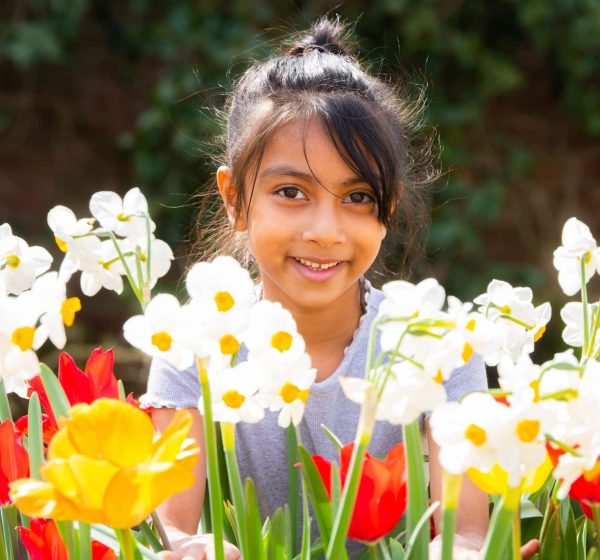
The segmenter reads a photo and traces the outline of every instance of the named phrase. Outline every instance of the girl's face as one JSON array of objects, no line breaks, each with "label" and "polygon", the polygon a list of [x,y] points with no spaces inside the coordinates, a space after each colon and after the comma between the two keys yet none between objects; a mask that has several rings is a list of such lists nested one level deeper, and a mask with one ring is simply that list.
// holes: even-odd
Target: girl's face
[{"label": "girl's face", "polygon": [[[350,305],[358,303],[358,282],[376,258],[386,230],[377,217],[377,208],[370,186],[360,180],[342,159],[320,123],[314,119],[308,123],[298,122],[285,125],[273,134],[266,147],[257,175],[253,192],[245,193],[250,206],[235,220],[236,230],[247,230],[252,251],[260,271],[265,299],[280,301],[289,310],[323,308],[332,304]],[[217,175],[220,190],[231,214],[233,188],[230,182],[230,170],[221,167]],[[302,139],[306,127],[306,140]],[[248,191],[253,188],[249,180]]]}]

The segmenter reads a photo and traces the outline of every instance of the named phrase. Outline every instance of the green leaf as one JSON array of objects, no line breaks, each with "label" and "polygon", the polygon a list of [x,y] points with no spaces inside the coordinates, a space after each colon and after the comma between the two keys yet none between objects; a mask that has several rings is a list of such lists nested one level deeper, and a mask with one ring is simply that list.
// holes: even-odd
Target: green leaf
[{"label": "green leaf", "polygon": [[567,505],[566,520],[562,525],[562,534],[561,545],[562,549],[561,554],[561,560],[577,560],[578,555],[577,548],[577,532],[575,522],[575,518],[569,500],[563,500]]},{"label": "green leaf", "polygon": [[561,556],[560,532],[560,509],[555,506],[550,499],[545,516],[545,523],[542,529],[540,548],[540,560],[559,560]]},{"label": "green leaf", "polygon": [[288,501],[290,525],[290,540],[292,547],[292,556],[296,554],[297,550],[298,534],[297,536],[299,503],[299,484],[300,474],[297,466],[298,460],[298,447],[296,429],[291,423],[286,429],[285,433],[286,437],[287,459],[288,491]]},{"label": "green leaf", "polygon": [[40,365],[40,375],[43,385],[48,397],[52,410],[57,421],[62,417],[64,418],[68,418],[68,411],[70,407],[70,404],[58,379],[49,367],[42,363]]},{"label": "green leaf", "polygon": [[[106,526],[97,524],[91,526],[91,534],[93,539],[102,543],[116,551],[120,549],[119,541],[114,530]],[[138,547],[138,550],[141,555],[141,557],[147,560],[160,560],[159,554],[145,547]]]},{"label": "green leaf", "polygon": [[[436,501],[426,510],[416,524],[407,544],[406,551],[406,560],[416,559],[417,560],[421,560],[421,556],[418,556],[420,550],[417,545],[420,533],[423,528],[427,526],[431,517],[435,511],[440,505],[440,501]],[[430,542],[428,538],[426,542]]]},{"label": "green leaf", "polygon": [[41,480],[40,469],[44,461],[41,410],[39,397],[36,391],[31,396],[28,407],[28,448],[31,477],[36,479]]},{"label": "green leaf", "polygon": [[402,546],[398,541],[394,539],[389,539],[389,546],[392,557],[392,560],[405,560],[406,556],[405,550]]},{"label": "green leaf", "polygon": [[270,530],[268,531],[267,554],[268,560],[285,560],[292,557],[289,549],[291,544],[289,529],[289,510],[286,506],[276,510],[271,520]]},{"label": "green leaf", "polygon": [[256,497],[256,494],[253,481],[248,478],[245,481],[245,491],[246,511],[245,511],[247,535],[248,557],[254,560],[266,560],[266,556],[264,547],[262,534],[261,519]]},{"label": "green leaf", "polygon": [[325,424],[321,424],[320,426],[321,428],[328,437],[332,443],[336,448],[338,452],[343,446],[342,442],[339,439]]},{"label": "green leaf", "polygon": [[319,473],[309,453],[303,446],[299,445],[298,448],[300,460],[302,468],[302,473],[309,498],[313,508],[322,539],[323,545],[326,548],[329,542],[333,522],[332,515],[332,508],[326,490]]},{"label": "green leaf", "polygon": [[341,483],[341,479],[339,473],[339,468],[337,463],[333,462],[331,466],[331,495],[332,513],[332,517],[335,517],[338,509],[341,497],[342,492]]}]

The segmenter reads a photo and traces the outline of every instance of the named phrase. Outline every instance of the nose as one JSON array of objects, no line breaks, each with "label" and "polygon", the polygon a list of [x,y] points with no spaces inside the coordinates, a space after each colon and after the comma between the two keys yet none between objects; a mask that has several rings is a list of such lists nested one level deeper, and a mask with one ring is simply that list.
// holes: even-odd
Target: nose
[{"label": "nose", "polygon": [[329,247],[346,242],[346,226],[343,222],[342,217],[338,214],[338,210],[334,201],[328,201],[318,205],[308,218],[308,222],[302,236],[303,241],[315,243],[323,247]]}]

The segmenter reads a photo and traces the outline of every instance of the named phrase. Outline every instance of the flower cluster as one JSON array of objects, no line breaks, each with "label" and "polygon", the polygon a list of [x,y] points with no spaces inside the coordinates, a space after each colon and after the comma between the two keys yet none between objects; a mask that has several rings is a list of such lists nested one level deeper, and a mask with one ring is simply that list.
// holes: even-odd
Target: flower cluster
[{"label": "flower cluster", "polygon": [[[211,262],[196,263],[187,274],[186,283],[189,301],[182,305],[171,294],[158,294],[148,304],[143,315],[134,316],[124,324],[124,335],[129,343],[154,357],[161,357],[178,369],[190,367],[198,360],[209,373],[214,420],[226,422],[257,422],[263,418],[265,409],[279,412],[279,425],[285,427],[292,423],[297,426],[302,417],[311,386],[316,376],[302,338],[290,313],[277,303],[266,301],[255,301],[255,287],[248,273],[232,257],[217,257]],[[236,359],[240,351],[247,355],[247,360],[236,365]]]}]

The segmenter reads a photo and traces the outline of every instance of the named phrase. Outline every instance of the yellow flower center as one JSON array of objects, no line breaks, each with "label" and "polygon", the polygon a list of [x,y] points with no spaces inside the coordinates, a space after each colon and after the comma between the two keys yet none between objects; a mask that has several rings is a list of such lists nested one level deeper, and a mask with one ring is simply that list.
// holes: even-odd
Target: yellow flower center
[{"label": "yellow flower center", "polygon": [[586,265],[589,264],[592,258],[592,255],[591,251],[588,250],[583,256],[583,260]]},{"label": "yellow flower center", "polygon": [[281,352],[287,351],[291,346],[293,339],[291,334],[285,331],[280,331],[272,336],[271,341],[271,346]]},{"label": "yellow flower center", "polygon": [[289,404],[295,400],[298,399],[305,403],[308,398],[309,394],[309,389],[302,390],[292,383],[286,382],[281,389],[280,394],[285,403]]},{"label": "yellow flower center", "polygon": [[76,312],[81,311],[81,303],[78,297],[67,298],[62,304],[61,309],[61,314],[63,322],[67,327],[71,327],[74,321]]},{"label": "yellow flower center", "polygon": [[217,308],[221,312],[225,312],[233,307],[235,303],[234,299],[229,292],[223,291],[219,291],[221,292],[217,292],[214,298]]},{"label": "yellow flower center", "polygon": [[20,258],[15,254],[11,255],[8,255],[5,260],[7,266],[11,268],[16,268],[19,266],[20,262]]},{"label": "yellow flower center", "polygon": [[152,335],[151,340],[152,344],[156,346],[160,351],[165,352],[171,349],[172,342],[172,338],[166,331],[162,331]]},{"label": "yellow flower center", "polygon": [[470,319],[465,326],[466,329],[472,331],[470,332],[474,332],[476,324],[476,323],[475,319]]},{"label": "yellow flower center", "polygon": [[530,443],[536,439],[539,433],[540,429],[540,422],[537,420],[523,420],[518,423],[516,427],[516,431],[517,435],[521,441],[526,443]]},{"label": "yellow flower center", "polygon": [[21,327],[13,331],[11,338],[11,342],[20,348],[23,352],[32,348],[33,347],[34,335],[36,330],[35,327]]},{"label": "yellow flower center", "polygon": [[246,397],[233,389],[228,391],[223,394],[222,399],[229,408],[233,408],[237,409],[241,407],[244,402]]},{"label": "yellow flower center", "polygon": [[536,332],[534,335],[534,342],[537,342],[542,336],[545,332],[546,331],[546,327],[545,326],[541,326]]},{"label": "yellow flower center", "polygon": [[487,441],[487,437],[486,433],[484,429],[474,424],[472,424],[467,427],[464,434],[466,439],[478,447],[482,446]]},{"label": "yellow flower center", "polygon": [[462,354],[462,358],[465,363],[469,361],[473,355],[474,351],[471,345],[467,342],[464,346]]},{"label": "yellow flower center", "polygon": [[58,237],[53,238],[55,239],[56,244],[60,250],[64,253],[66,253],[68,249],[68,246],[66,242],[60,238]]},{"label": "yellow flower center", "polygon": [[226,355],[232,355],[236,353],[239,349],[240,345],[237,339],[232,335],[226,333],[219,341],[221,352]]},{"label": "yellow flower center", "polygon": [[443,383],[443,379],[442,370],[440,369],[438,369],[436,374],[434,378],[433,379],[436,383],[441,384]]},{"label": "yellow flower center", "polygon": [[583,475],[586,481],[589,482],[593,482],[599,475],[600,477],[600,461],[597,461],[595,465],[589,470],[585,470],[583,471]]},{"label": "yellow flower center", "polygon": [[123,213],[121,213],[117,215],[117,220],[122,222],[126,222],[130,221],[131,217]]},{"label": "yellow flower center", "polygon": [[539,402],[540,400],[539,386],[540,384],[539,380],[534,380],[528,385],[533,389],[534,393],[534,397],[533,402]]},{"label": "yellow flower center", "polygon": [[505,314],[510,314],[512,311],[511,307],[507,304],[500,307],[499,308],[500,311]]}]

